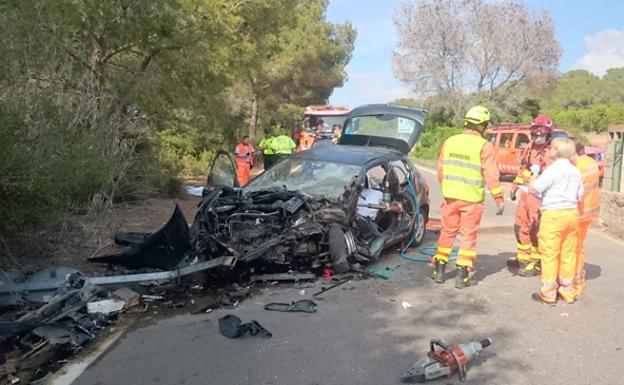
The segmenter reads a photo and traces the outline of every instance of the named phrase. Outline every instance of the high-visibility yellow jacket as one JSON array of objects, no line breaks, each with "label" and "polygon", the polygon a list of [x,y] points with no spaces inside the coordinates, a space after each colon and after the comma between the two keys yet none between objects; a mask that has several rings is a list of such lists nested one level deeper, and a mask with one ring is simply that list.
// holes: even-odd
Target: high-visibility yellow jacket
[{"label": "high-visibility yellow jacket", "polygon": [[583,177],[583,186],[584,190],[583,199],[581,206],[581,219],[592,219],[598,216],[599,210],[599,203],[600,193],[599,180],[600,174],[597,161],[586,155],[583,155],[576,160],[576,165]]},{"label": "high-visibility yellow jacket", "polygon": [[491,145],[477,132],[473,130],[467,130],[462,133],[448,138],[443,145],[438,164],[438,177],[441,184],[443,198],[456,199],[476,203],[484,202],[486,184],[496,202],[503,201],[499,178],[499,174]]},{"label": "high-visibility yellow jacket", "polygon": [[274,153],[272,147],[272,142],[274,138],[275,137],[270,136],[270,137],[265,138],[260,142],[258,146],[262,151],[263,155],[273,155]]},{"label": "high-visibility yellow jacket", "polygon": [[292,154],[294,149],[295,149],[296,145],[292,139],[288,136],[284,135],[280,135],[272,139],[268,146],[272,149],[274,154]]}]

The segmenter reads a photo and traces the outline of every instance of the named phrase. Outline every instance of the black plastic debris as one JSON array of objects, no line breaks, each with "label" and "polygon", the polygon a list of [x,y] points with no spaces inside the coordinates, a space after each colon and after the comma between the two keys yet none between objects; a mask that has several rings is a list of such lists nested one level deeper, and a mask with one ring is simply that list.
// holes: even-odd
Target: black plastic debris
[{"label": "black plastic debris", "polygon": [[178,266],[183,259],[185,255],[190,249],[190,243],[189,226],[180,207],[176,204],[174,212],[172,216],[163,228],[144,237],[143,241],[139,241],[140,235],[134,234],[131,240],[127,237],[121,241],[132,246],[123,251],[107,255],[98,256],[89,258],[90,261],[102,263],[109,263],[124,266],[128,268],[135,269],[149,267],[167,270]]},{"label": "black plastic debris", "polygon": [[270,303],[264,306],[264,310],[287,312],[296,312],[315,313],[317,310],[317,305],[314,301],[307,299],[302,299],[304,300],[294,301],[289,304],[285,303]]},{"label": "black plastic debris", "polygon": [[85,285],[78,289],[73,288],[58,294],[47,304],[36,310],[25,315],[16,321],[4,322],[0,322],[0,344],[9,340],[14,337],[19,337],[40,326],[54,323],[85,307],[88,302],[101,290],[97,287],[89,284],[83,284]]},{"label": "black plastic debris", "polygon": [[140,232],[119,232],[115,234],[114,239],[115,243],[122,246],[126,246],[130,247],[135,246],[145,241],[152,233]]},{"label": "black plastic debris", "polygon": [[219,330],[222,335],[228,338],[237,338],[244,335],[253,335],[251,336],[259,335],[265,337],[272,337],[272,333],[267,330],[255,320],[252,320],[248,323],[242,323],[241,319],[234,315],[226,315],[218,320],[219,324]]}]

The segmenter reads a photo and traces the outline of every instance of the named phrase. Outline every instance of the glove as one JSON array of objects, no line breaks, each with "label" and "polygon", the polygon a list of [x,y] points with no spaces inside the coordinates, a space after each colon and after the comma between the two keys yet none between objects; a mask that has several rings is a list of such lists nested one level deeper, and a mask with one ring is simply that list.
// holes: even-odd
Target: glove
[{"label": "glove", "polygon": [[499,215],[503,215],[504,209],[504,203],[498,203],[497,206],[496,215],[501,216]]},{"label": "glove", "polygon": [[515,201],[517,197],[516,198],[518,188],[516,187],[511,189],[509,195],[511,201]]}]

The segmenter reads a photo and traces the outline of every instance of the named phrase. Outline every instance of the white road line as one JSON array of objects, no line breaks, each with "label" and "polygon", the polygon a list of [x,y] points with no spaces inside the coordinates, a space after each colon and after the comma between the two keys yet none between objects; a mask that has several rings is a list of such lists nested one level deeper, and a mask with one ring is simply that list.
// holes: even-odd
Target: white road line
[{"label": "white road line", "polygon": [[49,383],[52,385],[69,385],[81,375],[86,370],[116,342],[124,333],[126,328],[122,327],[114,332],[102,341],[96,341],[98,344],[94,351],[90,352],[86,357],[79,359],[63,368],[53,377]]},{"label": "white road line", "polygon": [[419,171],[421,171],[419,170],[425,171],[432,174],[437,175],[437,171],[423,166],[417,165],[416,166]]}]

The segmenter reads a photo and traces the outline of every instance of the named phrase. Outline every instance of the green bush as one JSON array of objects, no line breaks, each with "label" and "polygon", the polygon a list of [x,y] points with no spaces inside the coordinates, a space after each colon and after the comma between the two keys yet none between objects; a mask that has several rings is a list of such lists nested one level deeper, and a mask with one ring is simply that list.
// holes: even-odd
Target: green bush
[{"label": "green bush", "polygon": [[27,109],[22,105],[12,106],[0,104],[0,154],[0,216],[2,220],[0,230],[15,231],[50,220],[67,211],[77,203],[88,202],[94,193],[109,189],[119,168],[119,164],[109,151],[108,142],[98,131],[76,130],[70,123],[65,115],[49,100],[41,99],[38,108],[29,114],[24,113]]},{"label": "green bush", "polygon": [[564,128],[574,132],[605,132],[610,124],[620,124],[624,123],[624,105],[605,105],[603,104],[584,109],[546,109],[541,112],[550,116],[558,127]]},{"label": "green bush", "polygon": [[430,160],[437,159],[442,143],[450,136],[460,133],[462,129],[458,127],[442,126],[438,127],[426,127],[425,131],[421,135],[418,143],[410,155],[415,158]]}]

